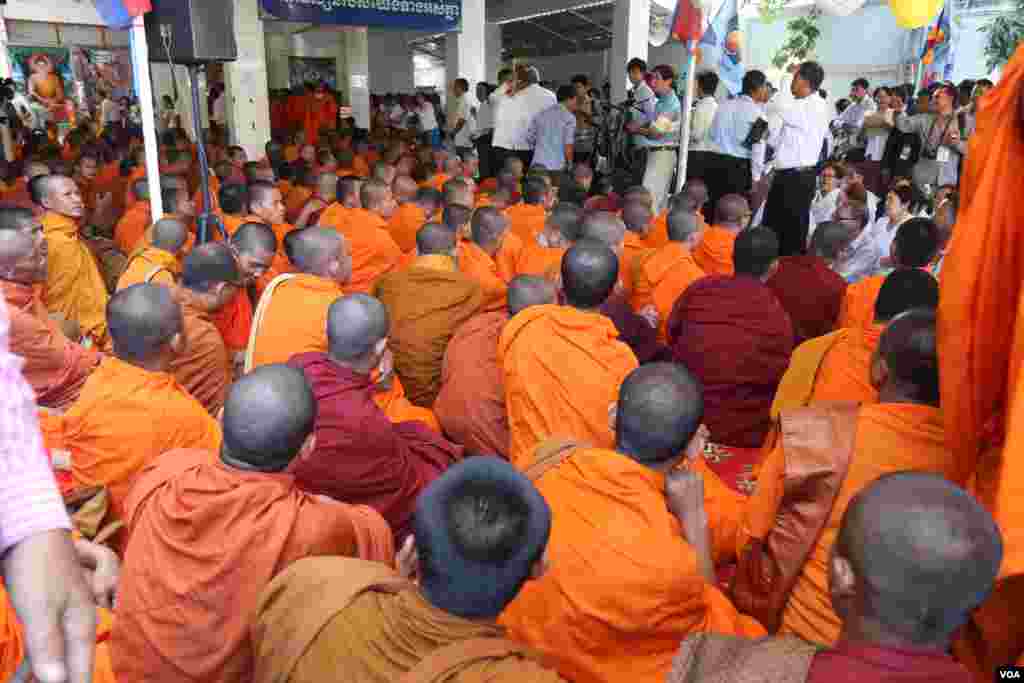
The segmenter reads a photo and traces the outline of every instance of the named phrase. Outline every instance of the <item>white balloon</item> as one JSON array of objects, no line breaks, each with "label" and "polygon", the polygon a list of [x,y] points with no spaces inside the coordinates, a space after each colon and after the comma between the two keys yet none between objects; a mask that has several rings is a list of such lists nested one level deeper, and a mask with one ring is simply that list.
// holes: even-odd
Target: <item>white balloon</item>
[{"label": "white balloon", "polygon": [[851,15],[864,6],[866,0],[816,0],[815,4],[823,13],[832,16],[843,17]]}]

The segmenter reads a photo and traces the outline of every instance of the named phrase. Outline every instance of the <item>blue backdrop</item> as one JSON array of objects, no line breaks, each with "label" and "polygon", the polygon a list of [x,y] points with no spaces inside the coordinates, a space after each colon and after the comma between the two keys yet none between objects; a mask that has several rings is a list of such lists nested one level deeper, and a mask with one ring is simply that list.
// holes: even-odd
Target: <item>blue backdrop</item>
[{"label": "blue backdrop", "polygon": [[461,0],[260,0],[261,7],[268,13],[281,20],[322,24],[333,24],[426,30],[439,32],[455,30],[459,27],[461,11]]}]

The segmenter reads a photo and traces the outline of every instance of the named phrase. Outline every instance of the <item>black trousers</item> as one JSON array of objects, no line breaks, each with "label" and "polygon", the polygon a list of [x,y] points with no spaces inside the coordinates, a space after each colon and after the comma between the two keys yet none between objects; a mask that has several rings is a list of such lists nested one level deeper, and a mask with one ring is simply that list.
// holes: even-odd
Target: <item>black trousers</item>
[{"label": "black trousers", "polygon": [[533,154],[532,150],[513,150],[494,146],[492,149],[492,169],[496,177],[502,172],[504,165],[509,157],[515,157],[520,159],[523,163],[525,170],[529,170],[532,160]]},{"label": "black trousers", "polygon": [[[750,160],[723,154],[709,152],[703,156],[703,178],[708,188],[708,203],[705,207],[705,215],[712,225],[717,220],[714,214],[719,200],[729,194],[738,194],[748,197],[752,189],[752,173]],[[701,177],[692,175],[688,172],[688,177]]]},{"label": "black trousers", "polygon": [[780,256],[804,254],[807,250],[807,238],[809,227],[810,211],[816,187],[817,171],[816,166],[803,169],[786,169],[776,171],[772,185],[767,198],[762,224],[776,232],[780,242]]},{"label": "black trousers", "polygon": [[477,138],[475,144],[480,163],[480,178],[484,179],[496,176],[492,163],[492,148],[493,132],[489,132]]}]

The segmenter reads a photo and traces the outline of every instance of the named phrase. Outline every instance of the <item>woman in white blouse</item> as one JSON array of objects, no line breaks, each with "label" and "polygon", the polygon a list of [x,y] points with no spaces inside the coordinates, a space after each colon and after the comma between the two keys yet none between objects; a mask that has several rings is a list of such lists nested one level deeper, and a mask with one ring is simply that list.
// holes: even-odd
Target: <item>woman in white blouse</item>
[{"label": "woman in white blouse", "polygon": [[892,267],[890,255],[891,248],[896,232],[901,225],[915,216],[910,210],[914,197],[914,192],[911,186],[904,183],[895,186],[886,196],[885,213],[871,228],[873,238],[881,255],[879,268],[884,270]]}]

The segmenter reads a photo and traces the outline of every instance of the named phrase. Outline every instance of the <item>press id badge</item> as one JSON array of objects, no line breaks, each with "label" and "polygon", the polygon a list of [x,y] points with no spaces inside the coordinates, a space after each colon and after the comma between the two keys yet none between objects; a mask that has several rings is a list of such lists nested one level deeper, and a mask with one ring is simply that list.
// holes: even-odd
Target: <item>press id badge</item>
[{"label": "press id badge", "polygon": [[936,161],[940,163],[946,163],[950,161],[950,152],[948,148],[944,147],[939,147],[936,152]]},{"label": "press id badge", "polygon": [[911,153],[911,149],[910,145],[905,145],[902,149],[900,155],[900,159],[903,161],[907,161],[910,157]]}]

